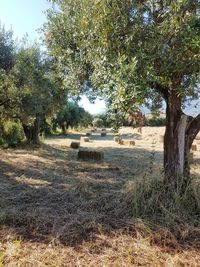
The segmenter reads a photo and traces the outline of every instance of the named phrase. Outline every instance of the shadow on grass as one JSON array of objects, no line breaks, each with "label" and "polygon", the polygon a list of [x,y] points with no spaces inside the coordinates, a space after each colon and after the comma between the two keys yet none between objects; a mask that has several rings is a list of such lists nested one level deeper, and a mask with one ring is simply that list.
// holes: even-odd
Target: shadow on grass
[{"label": "shadow on grass", "polygon": [[[110,233],[116,230],[128,229],[132,219],[131,195],[124,190],[127,183],[132,182],[134,178],[144,174],[148,168],[148,164],[152,157],[152,153],[143,149],[133,148],[122,148],[104,147],[99,149],[104,151],[106,156],[104,162],[81,161],[77,159],[77,151],[68,148],[64,149],[54,147],[44,144],[40,150],[9,150],[8,153],[1,156],[0,165],[0,226],[12,229],[18,238],[20,236],[25,240],[59,244],[71,246],[78,246],[84,241],[91,240],[95,240],[97,234],[104,232]],[[157,162],[156,166],[161,166],[161,162]],[[157,153],[158,158],[161,158],[161,154]]]},{"label": "shadow on grass", "polygon": [[[51,140],[60,139],[65,140],[63,139],[75,140],[79,141],[81,136],[86,136],[86,133],[84,132],[82,133],[71,133],[64,135],[54,135],[48,136],[47,135],[46,140]],[[107,133],[107,135],[105,136],[101,136],[101,131],[93,133],[89,137],[91,141],[112,141],[114,136],[114,134],[112,133]]]}]

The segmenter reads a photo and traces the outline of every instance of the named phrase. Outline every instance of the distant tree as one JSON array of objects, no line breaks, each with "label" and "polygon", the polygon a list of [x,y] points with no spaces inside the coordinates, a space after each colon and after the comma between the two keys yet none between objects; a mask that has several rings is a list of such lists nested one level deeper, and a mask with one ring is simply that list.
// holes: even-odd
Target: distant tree
[{"label": "distant tree", "polygon": [[[11,122],[15,128],[15,123],[21,123],[28,143],[35,144],[40,144],[39,136],[40,132],[45,128],[45,120],[53,114],[59,105],[63,103],[66,91],[63,88],[59,77],[56,73],[52,66],[52,63],[45,53],[42,53],[38,45],[36,44],[30,46],[25,38],[17,46],[13,40],[11,31],[7,31],[2,27],[0,25],[0,114],[1,112],[0,121],[1,125],[0,130],[7,127],[7,121],[11,130]],[[1,137],[4,133],[0,133]]]},{"label": "distant tree", "polygon": [[55,121],[62,130],[62,133],[65,134],[66,134],[69,127],[74,127],[78,123],[80,115],[79,114],[78,106],[76,103],[72,102],[68,102],[67,104],[63,105],[59,111],[58,112],[56,116]]},{"label": "distant tree", "polygon": [[99,114],[98,117],[100,119],[102,119],[103,123],[103,127],[109,127],[107,128],[112,127],[112,121],[109,113],[102,113],[104,114]]},{"label": "distant tree", "polygon": [[13,82],[13,78],[11,74],[11,71],[14,65],[15,53],[15,46],[14,42],[12,38],[12,31],[6,31],[5,28],[0,25],[0,107],[2,107],[6,109],[14,107],[17,100],[17,93]]},{"label": "distant tree", "polygon": [[95,118],[94,118],[93,122],[93,126],[97,128],[105,127],[104,126],[104,122],[102,118],[97,117]]},{"label": "distant tree", "polygon": [[79,107],[80,120],[79,121],[78,126],[81,126],[79,127],[85,128],[92,125],[93,120],[93,116],[83,108],[81,107]]},{"label": "distant tree", "polygon": [[20,96],[17,106],[16,117],[18,117],[23,127],[26,138],[28,143],[35,144],[40,143],[39,136],[40,131],[42,130],[45,122],[46,117],[51,115],[54,109],[54,98],[56,95],[56,90],[51,75],[49,71],[47,62],[37,45],[34,45],[29,47],[21,47],[17,52],[15,60],[15,64],[12,71],[14,78],[14,82]]},{"label": "distant tree", "polygon": [[100,115],[95,115],[93,121],[93,126],[96,127],[105,127],[110,128],[108,127],[113,127],[114,120],[112,116],[111,117],[111,113],[107,112],[108,113],[98,114]]},{"label": "distant tree", "polygon": [[7,72],[13,67],[14,63],[15,45],[12,36],[12,31],[6,31],[5,28],[0,25],[0,68],[5,70]]},{"label": "distant tree", "polygon": [[62,129],[62,133],[65,134],[66,134],[70,126],[72,128],[80,126],[81,127],[88,127],[92,122],[93,117],[81,107],[80,108],[76,102],[69,101],[64,105],[61,107],[53,121],[54,121],[54,124],[56,124]]}]

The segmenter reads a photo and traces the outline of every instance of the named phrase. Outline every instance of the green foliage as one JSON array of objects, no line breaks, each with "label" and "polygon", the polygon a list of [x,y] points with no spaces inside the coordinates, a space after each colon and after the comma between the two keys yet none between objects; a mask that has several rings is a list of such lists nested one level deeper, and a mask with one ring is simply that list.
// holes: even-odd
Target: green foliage
[{"label": "green foliage", "polygon": [[11,71],[13,67],[14,63],[15,55],[15,51],[14,42],[12,38],[12,32],[10,31],[6,31],[5,28],[0,26],[0,107],[3,107],[2,106],[6,109],[13,109],[14,106],[17,101],[17,97],[18,93],[15,89],[16,89],[14,84],[13,77]]},{"label": "green foliage", "polygon": [[[49,61],[46,56],[42,53],[37,45],[27,45],[27,41],[24,41],[22,45],[17,47],[12,39],[12,32],[6,32],[5,29],[0,27],[0,102],[1,116],[5,120],[11,120],[14,118],[21,122],[28,142],[32,142],[31,139],[38,139],[39,132],[42,130],[45,119],[49,116],[51,116],[56,107],[58,100],[58,94],[54,84],[52,72],[49,66]],[[14,144],[18,139],[15,135],[14,127],[13,130],[9,129],[9,134],[6,138],[10,144],[11,140],[10,133],[13,133],[13,140]]]},{"label": "green foliage", "polygon": [[48,70],[47,63],[39,48],[36,45],[31,47],[22,47],[17,54],[14,68],[13,72],[15,77],[15,82],[16,86],[21,93],[21,96],[19,106],[19,113],[18,115],[22,123],[28,124],[32,124],[37,116],[39,116],[43,118],[51,114],[53,107],[53,98],[55,94],[55,89]]},{"label": "green foliage", "polygon": [[183,195],[181,191],[177,186],[177,190],[168,190],[168,186],[163,184],[163,180],[159,179],[149,178],[145,177],[145,178],[136,181],[134,187],[132,194],[133,194],[133,210],[134,216],[147,219],[150,218],[156,221],[160,220],[162,222],[166,225],[170,226],[171,228],[175,228],[177,223],[179,224],[186,223],[191,220],[192,215],[194,225],[199,224],[200,204],[200,185],[198,181],[194,179],[192,183],[188,185],[187,189]]},{"label": "green foliage", "polygon": [[166,124],[166,119],[164,118],[154,117],[152,118],[146,118],[145,123],[146,126],[154,126],[152,127],[157,126],[165,126]]},{"label": "green foliage", "polygon": [[69,127],[74,128],[79,126],[82,127],[87,127],[92,124],[93,117],[92,116],[92,115],[85,111],[83,108],[79,107],[77,103],[71,101],[61,107],[60,109],[53,120],[54,127],[55,129],[56,125],[60,127],[65,135],[66,132]]},{"label": "green foliage", "polygon": [[98,119],[102,120],[101,124],[100,122],[101,126],[97,126],[97,125],[94,127],[104,127],[108,128],[112,127],[112,121],[111,117],[109,113],[103,113],[105,114],[101,114],[97,116],[95,116],[94,122],[97,118]]},{"label": "green foliage", "polygon": [[22,127],[19,122],[11,120],[7,120],[0,123],[0,146],[7,147],[11,147],[19,145],[24,139],[24,135]]},{"label": "green foliage", "polygon": [[5,69],[3,70],[9,71],[12,67],[14,63],[14,52],[15,48],[14,46],[14,42],[12,38],[12,31],[6,31],[4,27],[1,26],[1,23],[0,26],[0,69]]},{"label": "green foliage", "polygon": [[47,44],[61,71],[65,70],[68,74],[65,81],[69,86],[80,89],[86,84],[104,93],[110,107],[127,112],[137,110],[141,104],[148,102],[148,105],[157,106],[166,91],[175,92],[180,96],[183,103],[187,96],[195,96],[198,90],[195,86],[199,83],[200,56],[200,38],[199,15],[200,5],[199,1],[157,1],[147,0],[143,1],[125,0],[100,1],[80,0],[73,2],[62,0],[54,0],[59,7],[48,11],[48,21],[45,31]]},{"label": "green foliage", "polygon": [[93,116],[88,112],[83,109],[85,108],[79,107],[79,111],[80,117],[78,124],[78,126],[82,128],[86,128],[92,125],[93,120]]},{"label": "green foliage", "polygon": [[93,122],[93,126],[96,127],[100,128],[103,127],[104,127],[104,123],[103,119],[96,117],[98,118],[94,118]]}]

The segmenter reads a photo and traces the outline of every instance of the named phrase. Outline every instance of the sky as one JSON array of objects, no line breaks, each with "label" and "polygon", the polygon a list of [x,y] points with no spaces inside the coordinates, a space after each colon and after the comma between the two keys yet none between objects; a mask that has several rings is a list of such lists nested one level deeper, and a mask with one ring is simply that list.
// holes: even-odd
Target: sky
[{"label": "sky", "polygon": [[[44,0],[0,0],[0,21],[1,25],[4,25],[7,30],[12,28],[13,34],[14,39],[19,39],[23,38],[27,33],[30,41],[36,41],[41,42],[41,35],[39,32],[39,30],[46,21],[45,11],[52,5],[48,1]],[[92,114],[97,114],[101,113],[105,111],[105,104],[103,100],[97,99],[96,104],[91,104],[87,98],[83,97],[82,101],[79,104]]]},{"label": "sky", "polygon": [[13,28],[13,32],[14,38],[22,38],[28,32],[29,37],[32,41],[39,40],[39,34],[37,31],[44,23],[46,18],[44,12],[51,5],[45,0],[33,0],[35,1],[27,0],[0,0],[0,18],[1,24],[4,24],[7,29]]},{"label": "sky", "polygon": [[[45,11],[52,5],[46,0],[0,0],[0,19],[1,25],[3,25],[8,29],[12,28],[14,38],[21,39],[27,33],[30,41],[41,41],[41,33],[38,31],[46,21]],[[91,104],[87,98],[83,97],[81,103],[79,104],[92,114],[97,114],[102,113],[106,110],[104,101],[97,99],[96,104]],[[189,115],[195,115],[199,112],[200,108],[200,101],[199,100],[191,107],[187,107],[184,111]],[[142,112],[148,113],[150,110],[146,109]]]}]

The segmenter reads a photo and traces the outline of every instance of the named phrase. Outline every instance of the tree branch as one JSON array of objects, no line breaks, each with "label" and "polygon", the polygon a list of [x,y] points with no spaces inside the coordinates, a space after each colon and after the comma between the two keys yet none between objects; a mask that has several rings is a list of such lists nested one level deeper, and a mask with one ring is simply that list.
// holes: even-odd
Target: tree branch
[{"label": "tree branch", "polygon": [[154,88],[155,90],[161,94],[163,98],[167,101],[169,93],[166,87],[165,87],[161,85],[157,82],[150,82],[150,87]]},{"label": "tree branch", "polygon": [[189,147],[190,148],[195,138],[199,132],[200,130],[200,114],[194,118],[192,117],[189,118],[188,126],[186,132],[186,137],[187,135],[189,139],[188,143]]}]

